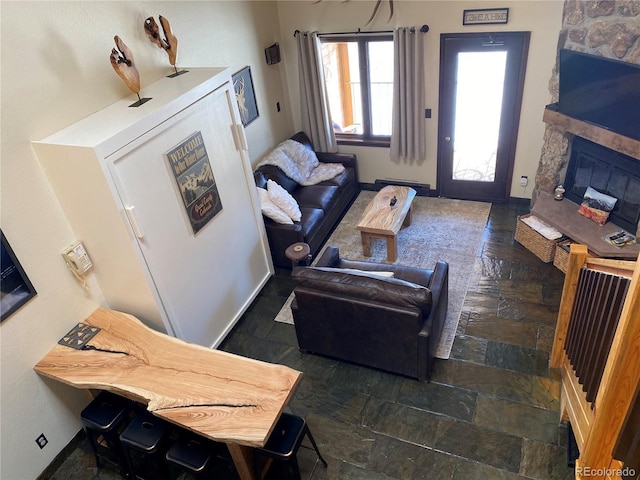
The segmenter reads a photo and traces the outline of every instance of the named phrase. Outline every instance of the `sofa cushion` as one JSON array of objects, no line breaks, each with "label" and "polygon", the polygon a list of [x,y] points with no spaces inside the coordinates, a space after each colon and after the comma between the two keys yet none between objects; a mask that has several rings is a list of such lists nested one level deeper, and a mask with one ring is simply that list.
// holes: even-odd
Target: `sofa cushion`
[{"label": "sofa cushion", "polygon": [[354,178],[355,174],[354,170],[351,168],[346,168],[345,170],[339,173],[330,179],[328,180],[324,180],[316,185],[323,186],[336,186],[340,187],[345,185],[354,183],[355,182]]},{"label": "sofa cushion", "polygon": [[307,148],[313,150],[313,147],[311,141],[308,137],[302,130],[298,132],[289,138],[296,141],[302,144]]},{"label": "sofa cushion", "polygon": [[270,198],[276,205],[294,221],[300,221],[301,217],[301,212],[298,204],[294,198],[281,186],[272,180],[268,180],[267,185],[267,190]]},{"label": "sofa cushion", "polygon": [[374,278],[335,271],[326,271],[320,268],[312,267],[295,267],[292,273],[292,277],[299,285],[309,288],[353,298],[384,303],[404,307],[413,307],[421,310],[423,317],[428,317],[431,308],[432,300],[431,291],[426,287],[394,278]]},{"label": "sofa cushion", "polygon": [[280,168],[274,165],[261,165],[256,171],[256,173],[260,173],[268,182],[269,179],[274,181],[283,187],[289,193],[293,194],[299,186],[297,182],[296,182],[285,174]]},{"label": "sofa cushion", "polygon": [[304,186],[315,185],[324,181],[330,180],[346,170],[343,164],[337,163],[320,163],[310,174],[307,178],[301,181],[300,184]]},{"label": "sofa cushion", "polygon": [[327,210],[332,204],[334,197],[338,196],[340,190],[335,186],[323,186],[316,185],[312,186],[306,186],[297,190],[293,194],[299,205]]},{"label": "sofa cushion", "polygon": [[308,237],[312,237],[321,226],[325,219],[325,213],[321,209],[305,207],[301,207],[302,216],[300,222],[301,228],[301,232],[308,241]]}]

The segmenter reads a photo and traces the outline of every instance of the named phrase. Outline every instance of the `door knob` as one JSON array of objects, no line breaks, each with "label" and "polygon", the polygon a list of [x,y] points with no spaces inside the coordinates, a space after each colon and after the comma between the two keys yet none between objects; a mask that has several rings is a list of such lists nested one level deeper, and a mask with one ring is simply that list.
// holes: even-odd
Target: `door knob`
[{"label": "door knob", "polygon": [[445,138],[444,136],[444,139],[446,142],[450,142],[451,141],[451,137],[450,136],[446,136]]}]

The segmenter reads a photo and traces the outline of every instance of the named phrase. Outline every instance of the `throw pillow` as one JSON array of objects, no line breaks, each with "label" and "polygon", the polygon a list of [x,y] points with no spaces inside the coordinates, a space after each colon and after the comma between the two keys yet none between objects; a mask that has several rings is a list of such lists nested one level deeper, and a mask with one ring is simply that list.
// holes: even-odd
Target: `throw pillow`
[{"label": "throw pillow", "polygon": [[296,221],[300,221],[301,217],[301,212],[297,202],[284,188],[272,180],[267,180],[267,189],[269,196],[273,202],[275,204],[284,212],[288,215],[291,220]]},{"label": "throw pillow", "polygon": [[257,188],[260,200],[262,214],[271,219],[275,222],[281,224],[293,224],[292,219],[274,203],[271,199],[267,190],[262,188]]},{"label": "throw pillow", "polygon": [[591,187],[587,187],[581,204],[579,208],[578,213],[590,219],[599,225],[603,225],[607,222],[610,212],[614,209],[617,199],[608,195],[599,192]]}]

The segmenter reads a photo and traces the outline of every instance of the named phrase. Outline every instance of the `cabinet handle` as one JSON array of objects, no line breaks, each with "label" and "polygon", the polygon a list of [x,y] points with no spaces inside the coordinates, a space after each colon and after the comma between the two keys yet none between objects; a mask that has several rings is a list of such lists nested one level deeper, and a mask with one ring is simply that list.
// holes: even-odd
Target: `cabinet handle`
[{"label": "cabinet handle", "polygon": [[137,221],[134,213],[135,207],[133,206],[126,206],[125,209],[126,214],[135,235],[138,239],[142,239],[144,237],[144,233]]},{"label": "cabinet handle", "polygon": [[233,124],[231,127],[235,145],[236,149],[239,151],[247,150],[246,138],[244,134],[244,130],[242,124]]}]

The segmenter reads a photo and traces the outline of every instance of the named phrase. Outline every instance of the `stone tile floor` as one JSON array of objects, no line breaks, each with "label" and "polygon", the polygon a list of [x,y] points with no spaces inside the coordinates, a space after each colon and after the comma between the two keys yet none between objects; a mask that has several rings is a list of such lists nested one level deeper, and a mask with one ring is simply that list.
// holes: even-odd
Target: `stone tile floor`
[{"label": "stone tile floor", "polygon": [[[277,272],[222,345],[224,350],[266,361],[285,364],[304,372],[303,380],[289,406],[291,411],[306,418],[323,454],[329,463],[328,469],[322,466],[311,449],[302,448],[298,455],[303,478],[312,480],[335,479],[345,480],[446,479],[464,480],[485,479],[529,479],[550,480],[575,478],[566,463],[566,427],[559,425],[559,389],[558,372],[549,370],[549,358],[564,276],[552,265],[543,263],[513,239],[517,216],[528,212],[528,204],[505,204],[492,207],[461,318],[451,358],[436,361],[432,380],[429,384],[313,355],[303,355],[298,351],[294,327],[272,321],[293,288],[288,271]],[[117,470],[107,467],[97,472],[85,438],[81,434],[40,479],[120,479]],[[282,473],[272,469],[270,479],[283,478]]]}]

